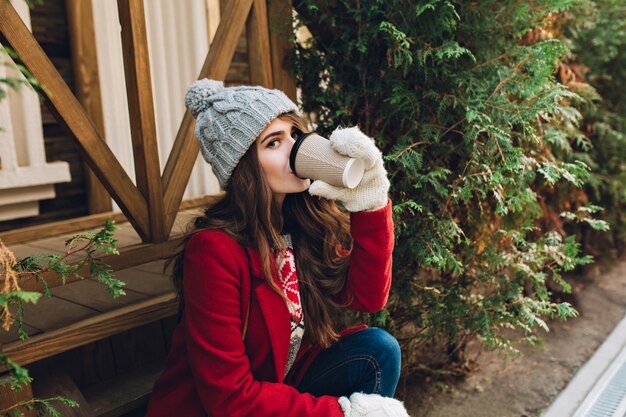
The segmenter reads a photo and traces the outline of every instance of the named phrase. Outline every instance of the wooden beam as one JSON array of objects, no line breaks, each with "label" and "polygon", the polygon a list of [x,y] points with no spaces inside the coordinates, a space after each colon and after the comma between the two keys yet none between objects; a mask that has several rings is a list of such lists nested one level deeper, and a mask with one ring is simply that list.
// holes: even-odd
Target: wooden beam
[{"label": "wooden beam", "polygon": [[[24,340],[13,342],[2,346],[2,352],[19,365],[24,366],[40,360],[90,343],[176,314],[178,309],[178,302],[174,291],[160,296],[156,297],[89,318],[61,328],[36,335]],[[0,371],[6,371],[7,367],[0,367]]]},{"label": "wooden beam", "polygon": [[188,110],[186,110],[164,170],[163,175],[164,201],[164,209],[166,217],[165,226],[165,230],[169,233],[172,227],[176,214],[176,205],[183,195],[199,153],[199,146],[194,136],[194,130],[195,122]]},{"label": "wooden beam", "polygon": [[266,0],[254,0],[252,9],[248,18],[246,32],[247,38],[248,58],[250,73],[250,82],[254,85],[259,85],[268,88],[273,88],[273,83],[270,46]]},{"label": "wooden beam", "polygon": [[[74,88],[78,99],[100,134],[104,138],[105,134],[101,92],[99,81],[98,59],[97,54],[93,13],[91,1],[71,0],[66,0],[65,4],[68,18],[68,28],[70,35],[74,81]],[[84,164],[86,177],[87,199],[89,214],[108,212],[112,210],[112,204],[110,195],[86,162]]]},{"label": "wooden beam", "polygon": [[[164,194],[166,219],[165,230],[169,233],[174,222],[177,208],[181,200],[199,151],[198,145],[193,136],[193,129],[195,123],[190,113],[186,111],[177,134],[174,144],[163,173]],[[220,23],[198,78],[200,79],[206,77],[219,80],[224,80],[236,48],[238,39],[241,34],[252,5],[252,0],[231,0],[222,15]]]},{"label": "wooden beam", "polygon": [[[180,246],[183,238],[179,236],[165,242],[157,243],[146,243],[130,246],[126,248],[118,255],[108,255],[100,258],[101,262],[109,266],[113,271],[117,271],[159,260],[168,258],[173,255]],[[64,283],[57,273],[51,271],[41,275],[50,288],[81,280],[73,275],[69,276]],[[21,289],[25,291],[35,291],[42,292],[45,288],[41,281],[31,278],[25,278],[20,283]],[[78,272],[79,276],[86,277],[90,277],[90,264],[86,263]]]},{"label": "wooden beam", "polygon": [[42,363],[36,365],[32,372],[33,380],[33,394],[38,398],[48,398],[62,396],[70,399],[78,403],[79,407],[71,407],[62,403],[58,402],[53,403],[54,408],[64,417],[94,417],[96,416],[74,381],[62,366]]},{"label": "wooden beam", "polygon": [[67,129],[80,145],[80,150],[86,160],[125,214],[143,240],[149,235],[148,209],[144,199],[104,141],[78,101],[23,22],[9,1],[0,1],[0,43],[11,47],[17,54],[21,62],[45,88],[46,103],[61,125]]},{"label": "wooden beam", "polygon": [[72,219],[36,225],[8,231],[0,233],[0,238],[5,244],[9,246],[17,244],[78,231],[95,228],[103,226],[107,216],[117,223],[127,221],[126,217],[123,213],[117,212],[108,212],[106,213],[100,213]]},{"label": "wooden beam", "polygon": [[148,208],[150,224],[150,241],[159,242],[166,240],[167,234],[164,228],[165,223],[163,207],[163,194],[156,133],[156,126],[154,110],[144,8],[143,0],[118,0],[118,8],[120,21],[127,94],[133,150],[137,187],[148,203]]},{"label": "wooden beam", "polygon": [[268,9],[270,37],[272,68],[274,87],[284,92],[292,101],[297,102],[296,91],[296,82],[291,70],[291,58],[293,51],[293,47],[289,39],[293,36],[292,0],[270,0]]},{"label": "wooden beam", "polygon": [[[111,212],[101,213],[70,219],[16,229],[0,233],[0,238],[5,244],[9,246],[21,243],[25,243],[44,238],[93,229],[100,228],[104,225],[106,218],[109,218],[117,223],[121,223],[127,221],[126,217],[123,213],[110,211]],[[205,206],[220,198],[222,194],[209,195],[188,199],[181,202],[179,209],[180,211]]]}]

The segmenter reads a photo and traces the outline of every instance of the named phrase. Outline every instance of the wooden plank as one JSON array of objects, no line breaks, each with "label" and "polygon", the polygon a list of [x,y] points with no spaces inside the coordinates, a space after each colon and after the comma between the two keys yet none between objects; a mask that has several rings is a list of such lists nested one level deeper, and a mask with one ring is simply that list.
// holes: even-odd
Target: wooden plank
[{"label": "wooden plank", "polygon": [[55,287],[52,291],[53,296],[100,312],[107,312],[123,306],[135,303],[147,299],[146,295],[125,288],[126,295],[121,296],[115,299],[108,293],[106,286],[93,279],[86,279],[81,281],[75,282],[62,286]]},{"label": "wooden plank", "polygon": [[163,193],[157,142],[157,135],[153,99],[144,7],[143,0],[118,0],[118,9],[121,27],[121,33],[127,94],[137,187],[148,203],[150,230],[149,241],[157,243],[167,240],[167,233],[164,228],[165,222],[163,208]]},{"label": "wooden plank", "polygon": [[96,310],[65,300],[54,297],[42,296],[36,304],[24,303],[24,319],[25,323],[44,332],[34,337],[44,335],[48,330],[52,330],[63,327],[68,323],[92,318],[98,314]]},{"label": "wooden plank", "polygon": [[[193,136],[194,121],[190,113],[186,111],[175,139],[172,150],[168,158],[163,174],[163,181],[166,219],[165,230],[169,233],[175,220],[176,209],[179,205],[199,152],[199,147]],[[224,80],[237,45],[238,39],[245,25],[253,0],[231,0],[228,4],[222,16],[214,38],[198,78],[208,77],[213,79]]]},{"label": "wooden plank", "polygon": [[79,347],[72,349],[43,361],[50,362],[63,366],[68,374],[76,383],[81,388],[112,379],[116,376],[114,359],[109,338],[107,338]]},{"label": "wooden plank", "polygon": [[[2,347],[2,353],[6,354],[14,361],[23,366],[66,351],[143,325],[176,314],[178,309],[178,304],[175,293],[171,293],[154,298],[79,321],[64,327],[37,335],[25,340],[7,344]],[[0,372],[7,369],[0,366]]]},{"label": "wooden plank", "polygon": [[296,83],[290,68],[291,64],[290,59],[293,48],[289,40],[293,35],[292,0],[273,0],[269,2],[269,8],[268,12],[269,22],[271,53],[272,68],[274,88],[278,89],[284,92],[292,101],[297,102],[296,91]]},{"label": "wooden plank", "polygon": [[[7,333],[5,330],[0,330],[0,345],[19,340],[19,336],[18,332],[17,325],[14,324]],[[42,331],[33,327],[24,324],[24,331],[30,336],[36,335]]]},{"label": "wooden plank", "polygon": [[271,58],[266,0],[254,0],[253,6],[247,21],[246,25],[248,60],[251,84],[258,85],[268,88],[273,88]]},{"label": "wooden plank", "polygon": [[73,380],[61,366],[48,366],[45,364],[41,364],[33,370],[33,393],[36,397],[43,398],[47,398],[61,396],[74,400],[79,404],[79,407],[73,408],[58,402],[52,403],[56,410],[64,417],[96,417],[89,404]]},{"label": "wooden plank", "polygon": [[[32,241],[38,239],[91,229],[101,228],[104,224],[106,218],[109,218],[117,223],[121,223],[128,220],[123,213],[110,211],[112,212],[95,214],[72,219],[59,221],[7,231],[0,233],[0,238],[5,244],[9,245]],[[182,201],[178,210],[186,210],[207,205],[222,195],[220,194],[197,197]]]},{"label": "wooden plank", "polygon": [[102,138],[78,101],[22,21],[9,1],[0,1],[0,32],[3,36],[0,42],[11,47],[18,55],[21,61],[34,77],[46,87],[45,95],[46,103],[62,125],[74,136],[79,143],[84,157],[143,239],[149,237],[148,211],[146,201],[135,186]]},{"label": "wooden plank", "polygon": [[[135,292],[143,294],[147,296],[157,296],[174,290],[173,284],[169,276],[160,272],[142,270],[135,267],[120,271],[116,271],[116,277],[125,283],[125,287]],[[158,266],[162,265],[162,262],[158,262]],[[161,269],[160,267],[154,269]]]},{"label": "wooden plank", "polygon": [[[65,5],[67,13],[69,36],[72,52],[72,60],[74,72],[74,90],[79,101],[103,138],[105,137],[104,121],[99,80],[98,62],[92,5],[91,1],[71,0],[66,0]],[[89,214],[107,212],[112,210],[111,198],[106,190],[93,171],[85,163],[87,198]]]},{"label": "wooden plank", "polygon": [[[69,47],[70,40],[67,28],[67,18],[63,0],[46,0],[38,4],[30,10],[32,27],[32,31],[36,39],[45,39],[45,44],[57,47]],[[46,19],[39,19],[44,16]],[[38,18],[32,19],[36,16]]]},{"label": "wooden plank", "polygon": [[194,131],[195,121],[187,109],[184,115],[163,173],[164,203],[164,208],[166,216],[165,226],[165,230],[169,232],[176,214],[176,207],[183,194],[186,187],[189,181],[193,167],[197,159],[199,152],[199,146],[194,136]]},{"label": "wooden plank", "polygon": [[163,338],[163,334],[160,321],[155,321],[144,326],[122,333],[112,336],[110,340],[115,360],[115,365],[117,374],[123,374],[131,371],[137,368],[157,361],[164,362],[167,354]]},{"label": "wooden plank", "polygon": [[[182,237],[178,237],[162,243],[154,244],[141,244],[130,247],[118,255],[110,255],[101,257],[101,261],[105,264],[109,265],[114,272],[160,259],[165,259],[176,252],[182,241]],[[45,288],[40,282],[31,277],[23,279],[20,284],[23,291],[41,291]],[[55,287],[64,284],[59,276],[53,272],[48,272],[43,274],[43,278],[47,281],[49,287]],[[81,277],[90,277],[90,268],[89,264],[85,264],[78,272]],[[77,281],[81,279],[73,276],[68,277],[66,283]]]},{"label": "wooden plank", "polygon": [[120,376],[112,382],[108,381],[86,388],[83,392],[85,397],[98,417],[119,417],[147,403],[154,383],[164,369],[163,362],[159,361]]}]

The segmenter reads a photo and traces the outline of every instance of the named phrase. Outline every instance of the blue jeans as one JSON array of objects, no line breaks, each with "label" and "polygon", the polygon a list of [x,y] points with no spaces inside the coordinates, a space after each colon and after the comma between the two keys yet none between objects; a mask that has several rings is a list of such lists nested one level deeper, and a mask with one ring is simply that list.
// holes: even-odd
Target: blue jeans
[{"label": "blue jeans", "polygon": [[313,362],[297,388],[301,392],[306,392],[318,397],[323,395],[348,396],[355,392],[361,392],[381,395],[387,397],[393,397],[400,376],[400,348],[396,339],[386,331],[379,328],[366,328],[343,337],[319,354]]}]

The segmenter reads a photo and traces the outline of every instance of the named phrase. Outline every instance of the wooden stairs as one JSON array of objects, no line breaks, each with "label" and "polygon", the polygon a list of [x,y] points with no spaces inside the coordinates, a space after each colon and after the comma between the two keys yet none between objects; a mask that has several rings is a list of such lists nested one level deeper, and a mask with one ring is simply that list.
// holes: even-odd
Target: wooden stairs
[{"label": "wooden stairs", "polygon": [[[31,388],[33,397],[44,398],[63,394],[81,404],[80,408],[58,407],[63,416],[122,416],[141,415],[148,400],[153,383],[163,369],[172,331],[176,327],[178,305],[168,272],[163,274],[164,259],[177,247],[187,222],[200,212],[198,208],[178,212],[170,240],[161,244],[144,244],[128,222],[117,224],[121,229],[114,233],[121,255],[108,256],[105,260],[115,271],[115,277],[125,282],[126,295],[114,300],[107,292],[106,287],[85,273],[85,279],[74,279],[52,288],[52,297],[43,297],[35,304],[24,305],[24,328],[30,337],[20,341],[15,325],[9,332],[0,332],[1,351],[19,364],[28,368],[34,380]],[[6,245],[19,258],[41,253],[65,254],[64,240],[81,232],[76,232]],[[42,285],[32,282],[26,282],[23,289],[42,290]],[[77,262],[80,258],[76,253],[71,259]],[[59,279],[50,275],[51,280]]]}]

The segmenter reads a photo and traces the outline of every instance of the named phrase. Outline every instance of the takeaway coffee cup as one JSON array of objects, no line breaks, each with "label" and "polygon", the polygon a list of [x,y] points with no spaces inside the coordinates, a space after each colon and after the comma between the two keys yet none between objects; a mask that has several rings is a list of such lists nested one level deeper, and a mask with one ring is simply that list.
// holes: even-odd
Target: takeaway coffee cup
[{"label": "takeaway coffee cup", "polygon": [[290,165],[293,172],[300,178],[306,178],[314,180],[321,180],[337,187],[354,188],[360,183],[364,173],[364,161],[360,159],[348,157],[335,152],[332,148],[329,140],[313,132],[300,135],[293,146],[290,156]]}]

